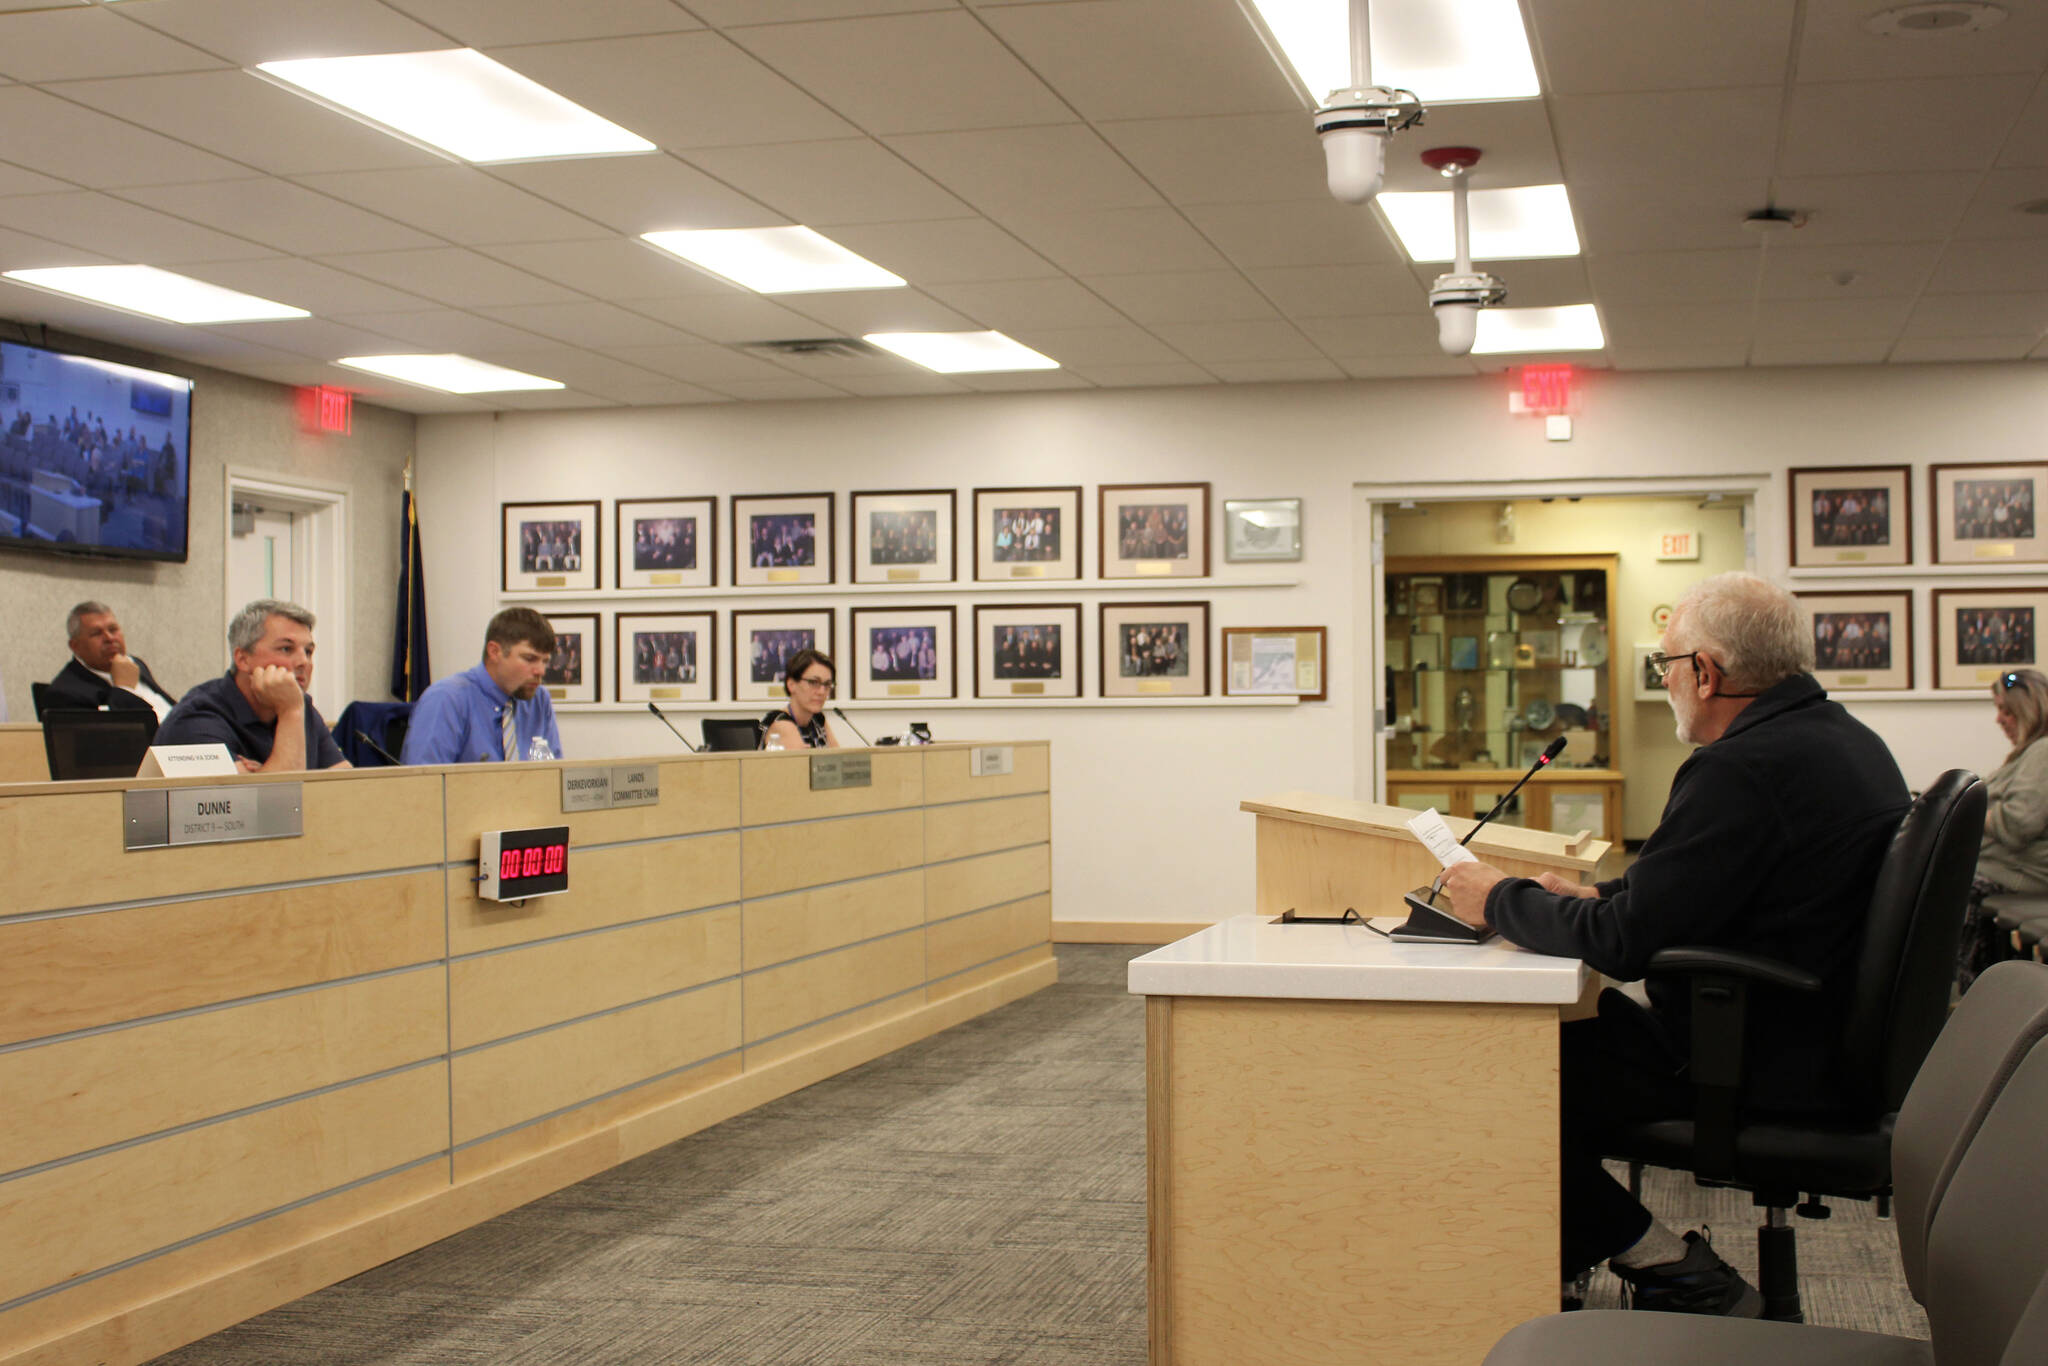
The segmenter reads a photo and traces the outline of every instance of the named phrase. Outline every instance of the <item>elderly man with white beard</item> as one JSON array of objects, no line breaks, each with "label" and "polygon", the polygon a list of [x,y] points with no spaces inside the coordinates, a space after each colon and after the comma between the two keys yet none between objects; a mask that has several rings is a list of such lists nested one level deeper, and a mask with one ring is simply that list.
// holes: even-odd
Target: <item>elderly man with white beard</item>
[{"label": "elderly man with white beard", "polygon": [[[1682,741],[1699,747],[1677,771],[1661,821],[1624,877],[1588,887],[1546,873],[1540,880],[1510,878],[1483,863],[1456,864],[1444,878],[1454,915],[1537,952],[1578,958],[1617,981],[1639,980],[1657,950],[1682,945],[1716,947],[1780,959],[1821,977],[1819,994],[1759,993],[1752,998],[1753,1082],[1744,1104],[1790,1115],[1827,1107],[1854,963],[1879,865],[1910,800],[1900,769],[1881,739],[1827,696],[1813,676],[1812,624],[1785,590],[1748,574],[1723,574],[1697,584],[1680,598],[1654,658]],[[1606,1136],[1624,1125],[1691,1114],[1689,1003],[1683,985],[1650,984],[1648,1011],[1618,991],[1603,992],[1598,1017],[1564,1025],[1561,1043],[1563,1272],[1567,1281],[1602,1258],[1631,1285],[1634,1308],[1745,1316],[1759,1314],[1762,1298],[1695,1233],[1681,1237],[1658,1222],[1600,1164]]]}]

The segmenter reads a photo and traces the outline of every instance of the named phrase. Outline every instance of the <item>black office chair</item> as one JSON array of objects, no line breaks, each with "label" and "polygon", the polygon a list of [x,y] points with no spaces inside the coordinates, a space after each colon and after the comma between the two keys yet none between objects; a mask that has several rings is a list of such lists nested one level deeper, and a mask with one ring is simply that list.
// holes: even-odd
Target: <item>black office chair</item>
[{"label": "black office chair", "polygon": [[153,710],[142,708],[111,710],[53,708],[42,713],[43,735],[51,780],[118,779],[135,777],[158,728],[158,720]]},{"label": "black office chair", "polygon": [[1987,790],[1977,775],[1961,769],[1947,772],[1914,802],[1885,855],[1873,892],[1842,1042],[1840,1076],[1847,1101],[1832,1114],[1790,1117],[1745,1113],[1738,1102],[1744,1081],[1746,1007],[1749,989],[1811,992],[1820,989],[1820,978],[1775,960],[1712,948],[1684,947],[1661,951],[1651,959],[1650,975],[1688,978],[1692,1011],[1691,1068],[1696,1100],[1694,1119],[1656,1121],[1628,1129],[1611,1145],[1609,1156],[1630,1162],[1633,1186],[1643,1164],[1691,1171],[1700,1184],[1748,1189],[1766,1216],[1758,1231],[1759,1279],[1767,1319],[1804,1321],[1798,1290],[1796,1240],[1786,1212],[1794,1206],[1803,1217],[1827,1218],[1826,1198],[1876,1199],[1885,1213],[1892,1193],[1891,1139],[1898,1108],[1947,1016],[1958,935],[1984,824]]},{"label": "black office chair", "polygon": [[752,751],[760,748],[761,728],[758,721],[753,719],[703,718],[700,723],[704,747],[711,751]]},{"label": "black office chair", "polygon": [[31,696],[35,715],[38,721],[42,720],[46,711],[68,705],[52,684],[42,682],[31,682]]}]

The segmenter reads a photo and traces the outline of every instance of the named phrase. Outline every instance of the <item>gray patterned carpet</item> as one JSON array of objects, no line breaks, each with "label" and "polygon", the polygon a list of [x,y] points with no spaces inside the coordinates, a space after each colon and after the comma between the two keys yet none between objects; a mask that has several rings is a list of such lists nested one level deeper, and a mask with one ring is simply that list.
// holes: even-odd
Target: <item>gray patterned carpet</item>
[{"label": "gray patterned carpet", "polygon": [[[167,1366],[611,1366],[693,1363],[864,1366],[1137,1366],[1145,1360],[1143,1006],[1124,991],[1124,963],[1140,949],[1062,946],[1059,986],[685,1140],[437,1244],[158,1359]],[[1864,1206],[1837,1206],[1833,1221],[1799,1224],[1810,1321],[1925,1336],[1925,1323],[1898,1281],[1894,1234]],[[1657,1172],[1649,1198],[1673,1223],[1710,1221],[1725,1256],[1748,1268],[1755,1222],[1745,1202]],[[1602,1272],[1594,1302],[1615,1304],[1617,1282]]]}]

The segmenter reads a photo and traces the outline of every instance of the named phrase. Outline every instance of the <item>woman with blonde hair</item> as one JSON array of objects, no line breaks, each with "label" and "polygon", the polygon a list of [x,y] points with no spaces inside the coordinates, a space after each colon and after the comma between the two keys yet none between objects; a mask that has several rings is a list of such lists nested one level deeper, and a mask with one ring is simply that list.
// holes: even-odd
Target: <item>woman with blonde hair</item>
[{"label": "woman with blonde hair", "polygon": [[1998,725],[2013,748],[1987,781],[1988,800],[1983,840],[1959,946],[1958,985],[1964,991],[1989,964],[2013,955],[2010,946],[1981,902],[1988,896],[2006,892],[2048,895],[2048,676],[2034,669],[2007,670],[1991,686]]}]

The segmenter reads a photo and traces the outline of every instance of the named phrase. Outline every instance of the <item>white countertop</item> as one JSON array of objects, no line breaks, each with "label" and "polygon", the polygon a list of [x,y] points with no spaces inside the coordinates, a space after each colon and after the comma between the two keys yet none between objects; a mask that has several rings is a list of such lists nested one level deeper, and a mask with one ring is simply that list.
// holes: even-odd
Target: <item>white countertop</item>
[{"label": "white countertop", "polygon": [[1589,971],[1579,960],[1535,954],[1497,938],[1478,946],[1397,943],[1362,925],[1274,924],[1269,917],[1243,914],[1132,960],[1128,966],[1128,991],[1142,995],[1355,1000],[1478,1002],[1565,1005],[1579,999]]}]

